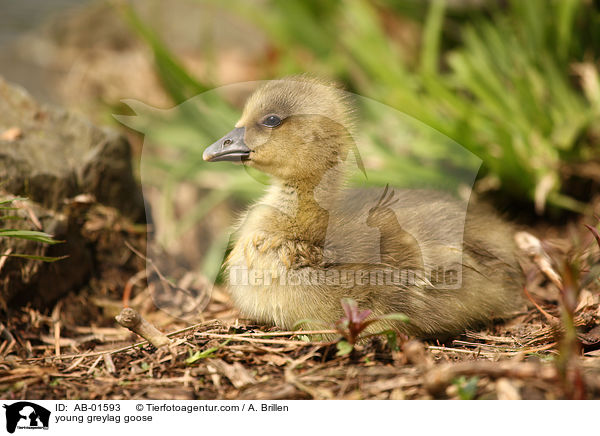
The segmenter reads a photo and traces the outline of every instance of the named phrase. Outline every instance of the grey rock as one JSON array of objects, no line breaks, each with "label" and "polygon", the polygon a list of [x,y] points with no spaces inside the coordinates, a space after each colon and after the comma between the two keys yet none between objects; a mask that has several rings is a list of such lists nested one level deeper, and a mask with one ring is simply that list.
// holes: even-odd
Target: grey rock
[{"label": "grey rock", "polygon": [[61,109],[40,105],[24,89],[9,84],[0,77],[0,198],[27,197],[16,213],[21,219],[15,220],[0,220],[0,227],[39,230],[52,234],[64,243],[51,246],[12,238],[0,237],[0,254],[19,253],[46,256],[69,256],[64,259],[53,263],[10,257],[4,260],[0,272],[0,307],[5,309],[30,303],[42,308],[67,292],[83,285],[89,278],[96,262],[95,241],[87,239],[84,229],[88,210],[95,205],[71,200],[76,196],[95,199],[97,204],[110,208],[131,221],[138,222],[145,220],[143,196],[132,172],[130,145],[124,138],[113,131],[95,126],[84,118]]},{"label": "grey rock", "polygon": [[49,209],[58,210],[64,205],[64,200],[84,193],[93,194],[99,202],[115,208],[134,220],[141,219],[144,214],[143,196],[132,174],[130,145],[124,138],[110,130],[97,127],[82,117],[60,109],[40,105],[20,87],[12,86],[0,77],[0,135],[9,128],[19,128],[22,133],[19,138],[12,140],[0,140],[0,178],[3,182],[2,188],[11,193],[27,197]]}]

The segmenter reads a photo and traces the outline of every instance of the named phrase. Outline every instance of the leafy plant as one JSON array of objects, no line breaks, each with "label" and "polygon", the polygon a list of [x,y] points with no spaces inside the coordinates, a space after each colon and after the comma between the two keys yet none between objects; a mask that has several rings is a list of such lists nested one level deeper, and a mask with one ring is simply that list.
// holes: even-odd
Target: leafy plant
[{"label": "leafy plant", "polygon": [[368,309],[362,310],[358,308],[358,304],[355,300],[348,298],[340,300],[345,314],[341,319],[336,322],[335,326],[343,339],[337,342],[338,356],[346,355],[353,351],[354,347],[359,340],[375,336],[384,335],[387,337],[388,343],[392,349],[397,349],[397,345],[396,332],[390,328],[379,332],[363,335],[361,334],[372,324],[384,321],[394,321],[409,322],[408,316],[400,313],[394,313],[372,317],[372,311]]},{"label": "leafy plant", "polygon": [[[586,339],[586,334],[580,331],[578,326],[585,325],[585,312],[589,310],[589,306],[581,303],[580,296],[585,288],[592,290],[592,286],[598,287],[600,283],[600,257],[596,250],[592,250],[577,240],[573,241],[574,249],[564,255],[552,251],[550,255],[544,251],[540,242],[536,239],[537,247],[529,254],[540,269],[557,288],[559,296],[560,319],[556,319],[548,314],[529,296],[534,305],[547,317],[554,326],[558,341],[558,354],[552,361],[557,371],[566,397],[572,399],[584,399],[586,394],[585,378],[579,356],[582,350],[582,339]],[[597,226],[585,225],[594,237],[596,243],[600,249],[600,233]]]},{"label": "leafy plant", "polygon": [[[555,362],[565,390],[567,397],[573,399],[585,399],[585,385],[583,373],[579,361],[579,357],[582,347],[575,321],[577,308],[581,291],[585,287],[600,279],[600,260],[597,255],[585,251],[581,256],[569,256],[563,261],[559,271],[562,281],[562,286],[559,286],[561,307],[561,322],[564,330],[559,343],[559,354]],[[596,227],[585,225],[594,237],[600,250],[600,233]],[[599,222],[600,218],[596,217]]]},{"label": "leafy plant", "polygon": [[[50,234],[39,231],[16,229],[4,228],[0,228],[0,237],[28,240],[51,245],[57,244],[62,242],[54,239]],[[0,254],[2,256],[16,257],[43,261],[48,262],[53,262],[64,258],[67,256],[60,256],[56,257],[48,256],[42,256],[18,253],[9,253],[5,254]],[[24,198],[15,198],[11,199],[0,200],[0,211],[5,213],[8,212],[17,211],[19,208],[12,205],[16,201],[27,200]],[[22,219],[18,215],[0,215],[0,220],[15,220]]]},{"label": "leafy plant", "polygon": [[[443,51],[442,41],[447,38],[445,1],[431,1],[427,13],[411,15],[423,17],[420,52],[415,66],[410,63],[403,49],[385,29],[385,19],[395,16],[394,4],[357,1],[320,6],[317,2],[273,1],[259,11],[251,4],[238,0],[223,5],[232,13],[251,21],[268,36],[278,63],[270,66],[273,77],[306,70],[306,55],[310,54],[312,72],[343,78],[355,91],[394,107],[449,137],[482,159],[489,183],[520,202],[526,199],[541,213],[547,203],[557,207],[580,211],[584,208],[582,203],[564,193],[561,167],[565,164],[587,161],[598,146],[593,133],[600,119],[600,94],[594,91],[600,82],[597,68],[588,62],[588,78],[579,86],[573,79],[573,64],[584,62],[584,55],[597,55],[596,45],[600,20],[600,10],[579,0],[547,0],[510,1],[507,8],[491,7],[488,16],[474,12],[453,23],[460,28],[459,36],[448,35],[458,43],[449,50]],[[391,184],[404,176],[398,169],[398,159],[405,159],[389,151],[379,170]],[[412,2],[413,7],[422,10],[423,3]],[[385,154],[385,146],[378,151]],[[439,160],[449,156],[438,155]]]},{"label": "leafy plant", "polygon": [[559,354],[555,363],[562,381],[567,396],[572,399],[585,399],[585,389],[583,375],[578,359],[581,348],[581,343],[577,335],[577,329],[575,323],[575,312],[580,293],[579,270],[577,263],[568,260],[564,262],[562,273],[563,285],[560,289],[561,303],[561,319],[564,330],[559,345]]}]

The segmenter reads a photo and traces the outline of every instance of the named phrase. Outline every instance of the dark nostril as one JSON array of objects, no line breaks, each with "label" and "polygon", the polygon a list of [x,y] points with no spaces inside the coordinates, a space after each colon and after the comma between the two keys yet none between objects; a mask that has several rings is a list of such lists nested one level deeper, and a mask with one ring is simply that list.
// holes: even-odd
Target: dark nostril
[{"label": "dark nostril", "polygon": [[225,146],[230,145],[233,141],[231,139],[227,139],[223,142],[223,146]]}]

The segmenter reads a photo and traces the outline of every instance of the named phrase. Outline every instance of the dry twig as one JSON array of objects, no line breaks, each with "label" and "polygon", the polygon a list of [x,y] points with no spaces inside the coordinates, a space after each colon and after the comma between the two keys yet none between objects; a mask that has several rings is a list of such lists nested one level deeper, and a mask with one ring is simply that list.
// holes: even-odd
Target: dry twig
[{"label": "dry twig", "polygon": [[127,328],[145,339],[150,343],[157,348],[170,344],[171,340],[150,323],[143,318],[137,311],[131,308],[124,308],[119,315],[115,317],[116,321],[122,326]]},{"label": "dry twig", "polygon": [[522,231],[516,233],[514,238],[517,246],[529,256],[530,256],[543,273],[562,291],[563,287],[562,281],[560,277],[556,272],[552,266],[550,258],[544,250],[539,239],[527,232]]}]

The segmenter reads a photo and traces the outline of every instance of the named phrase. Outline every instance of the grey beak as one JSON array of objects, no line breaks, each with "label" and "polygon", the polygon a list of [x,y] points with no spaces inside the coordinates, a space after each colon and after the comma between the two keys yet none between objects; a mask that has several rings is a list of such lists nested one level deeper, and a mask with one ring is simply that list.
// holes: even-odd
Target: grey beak
[{"label": "grey beak", "polygon": [[208,162],[225,161],[242,161],[248,159],[251,151],[246,145],[244,141],[245,128],[243,127],[234,129],[223,137],[205,149],[203,156],[203,160]]}]

